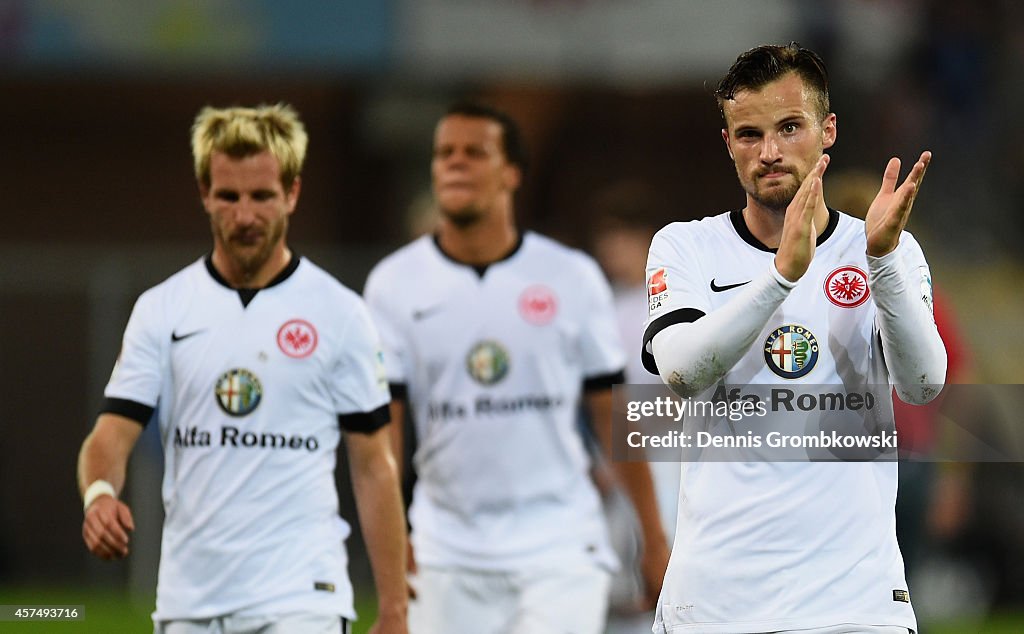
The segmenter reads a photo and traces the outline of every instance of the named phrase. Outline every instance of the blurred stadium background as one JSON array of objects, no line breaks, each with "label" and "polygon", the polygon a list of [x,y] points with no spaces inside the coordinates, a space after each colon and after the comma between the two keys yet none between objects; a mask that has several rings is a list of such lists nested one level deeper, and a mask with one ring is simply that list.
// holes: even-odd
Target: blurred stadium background
[{"label": "blurred stadium background", "polygon": [[[193,181],[188,129],[200,106],[288,101],[300,111],[312,136],[301,202],[292,225],[291,244],[358,290],[375,260],[408,238],[412,216],[424,205],[433,122],[451,99],[472,95],[489,100],[521,120],[534,160],[517,204],[520,223],[585,249],[591,237],[587,218],[596,192],[619,181],[641,181],[657,193],[663,213],[656,223],[700,217],[743,205],[722,140],[711,89],[739,52],[760,43],[798,41],[821,52],[831,67],[839,134],[826,187],[854,187],[866,171],[874,188],[889,155],[912,161],[923,148],[936,154],[910,224],[932,262],[935,281],[956,314],[973,366],[970,381],[986,384],[1024,384],[1022,249],[1024,234],[1024,9],[1014,0],[715,0],[227,0],[109,3],[85,0],[0,0],[0,175],[7,213],[0,253],[0,603],[85,604],[88,619],[78,624],[25,624],[16,631],[146,632],[152,603],[159,541],[159,440],[147,432],[132,461],[127,494],[139,526],[129,561],[107,565],[89,557],[80,540],[81,507],[73,481],[77,448],[93,421],[132,304],[138,293],[207,251],[210,236]],[[1020,462],[978,465],[969,519],[951,542],[940,545],[914,597],[926,632],[1024,632],[1024,479]],[[1019,399],[1003,399],[987,422],[1005,442],[1022,443]],[[372,612],[368,568],[358,531],[348,543],[362,606]],[[340,474],[343,513],[355,519],[344,466]]]}]

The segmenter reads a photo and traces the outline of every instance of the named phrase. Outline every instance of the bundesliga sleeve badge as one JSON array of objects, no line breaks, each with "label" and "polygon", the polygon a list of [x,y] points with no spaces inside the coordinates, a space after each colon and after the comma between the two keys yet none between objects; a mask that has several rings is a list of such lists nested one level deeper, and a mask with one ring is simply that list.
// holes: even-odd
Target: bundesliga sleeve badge
[{"label": "bundesliga sleeve badge", "polygon": [[669,293],[667,285],[667,270],[663,267],[658,269],[648,278],[647,285],[649,301],[649,313],[652,314],[666,303],[669,298]]},{"label": "bundesliga sleeve badge", "polygon": [[826,277],[824,284],[825,295],[832,304],[844,308],[854,308],[863,304],[868,298],[870,294],[866,274],[859,267],[847,265],[837,268]]},{"label": "bundesliga sleeve badge", "polygon": [[933,284],[929,269],[926,267],[920,267],[921,280],[920,287],[922,301],[924,302],[930,312],[934,315],[933,290]]}]

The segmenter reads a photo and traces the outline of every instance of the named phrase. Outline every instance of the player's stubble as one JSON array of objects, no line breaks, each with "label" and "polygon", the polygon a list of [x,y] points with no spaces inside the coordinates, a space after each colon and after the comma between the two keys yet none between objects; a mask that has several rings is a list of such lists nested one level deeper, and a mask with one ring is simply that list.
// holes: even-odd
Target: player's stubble
[{"label": "player's stubble", "polygon": [[270,222],[265,230],[254,227],[238,228],[229,233],[226,229],[219,227],[215,219],[211,216],[211,228],[226,254],[246,279],[254,277],[269,260],[275,248],[283,239],[288,227],[288,216],[284,214]]},{"label": "player's stubble", "polygon": [[[802,174],[796,168],[787,166],[774,166],[769,169],[758,170],[752,180],[743,179],[742,175],[738,174],[742,185],[747,194],[758,203],[780,217],[784,216],[788,206],[792,201],[806,176],[806,172]],[[788,173],[793,177],[791,182],[787,184],[777,184],[762,186],[761,177],[769,171],[780,171]]]},{"label": "player's stubble", "polygon": [[465,229],[481,222],[486,215],[486,211],[475,205],[468,204],[460,207],[446,207],[439,204],[439,210],[442,216],[450,223],[457,228],[461,229]]}]

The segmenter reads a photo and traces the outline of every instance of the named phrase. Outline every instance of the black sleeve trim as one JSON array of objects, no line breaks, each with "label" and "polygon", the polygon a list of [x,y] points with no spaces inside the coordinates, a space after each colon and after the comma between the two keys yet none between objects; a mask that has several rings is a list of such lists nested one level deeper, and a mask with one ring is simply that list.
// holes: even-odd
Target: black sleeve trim
[{"label": "black sleeve trim", "polygon": [[611,389],[613,385],[625,383],[625,370],[619,370],[612,373],[585,378],[583,385],[583,391],[586,393],[602,390]]},{"label": "black sleeve trim", "polygon": [[681,308],[665,314],[652,321],[645,331],[642,340],[641,358],[644,368],[652,374],[658,375],[659,371],[653,355],[647,351],[648,346],[655,335],[669,326],[684,323],[691,323],[706,315],[703,311],[692,308]]},{"label": "black sleeve trim", "polygon": [[374,432],[386,425],[390,420],[390,410],[388,405],[384,405],[370,412],[364,412],[344,414],[339,414],[337,418],[340,427],[345,430],[351,432],[369,434]]},{"label": "black sleeve trim", "polygon": [[406,401],[408,400],[408,389],[406,384],[402,383],[389,383],[389,389],[392,399]]},{"label": "black sleeve trim", "polygon": [[119,415],[130,419],[145,427],[152,418],[155,408],[138,402],[126,399],[106,397],[100,409],[101,414],[106,413]]}]

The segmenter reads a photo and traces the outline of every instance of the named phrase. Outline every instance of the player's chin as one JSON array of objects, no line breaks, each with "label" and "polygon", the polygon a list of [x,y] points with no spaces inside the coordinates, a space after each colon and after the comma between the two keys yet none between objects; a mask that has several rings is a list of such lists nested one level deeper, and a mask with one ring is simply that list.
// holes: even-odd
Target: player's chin
[{"label": "player's chin", "polygon": [[228,250],[229,255],[234,262],[243,270],[249,271],[258,268],[269,257],[265,242],[261,241],[255,244],[239,244],[233,242],[231,246]]},{"label": "player's chin", "polygon": [[784,212],[794,198],[795,192],[790,191],[789,189],[773,188],[766,190],[763,188],[759,190],[758,195],[754,197],[760,204],[770,209],[779,210]]},{"label": "player's chin", "polygon": [[440,212],[450,222],[457,226],[464,226],[472,224],[479,220],[482,215],[475,205],[467,203],[458,204],[440,205]]}]

